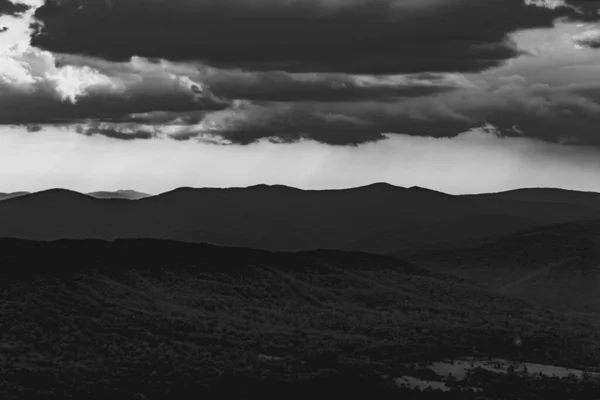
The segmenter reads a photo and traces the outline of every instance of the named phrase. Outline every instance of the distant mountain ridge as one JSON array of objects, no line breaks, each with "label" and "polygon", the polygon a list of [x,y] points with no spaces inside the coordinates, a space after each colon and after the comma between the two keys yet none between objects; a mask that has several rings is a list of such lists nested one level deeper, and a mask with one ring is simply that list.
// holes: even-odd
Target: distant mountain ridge
[{"label": "distant mountain ridge", "polygon": [[3,200],[15,197],[17,197],[25,195],[30,194],[30,192],[21,191],[22,192],[20,192],[0,193],[0,201]]},{"label": "distant mountain ridge", "polygon": [[100,191],[84,193],[66,189],[61,189],[57,188],[55,189],[51,189],[35,192],[29,192],[25,191],[5,193],[0,193],[0,201],[16,197],[41,193],[60,191],[76,194],[81,194],[99,199],[119,199],[136,200],[152,196],[149,194],[132,190],[103,191]]},{"label": "distant mountain ridge", "polygon": [[600,219],[600,194],[557,190],[559,194],[545,189],[533,189],[521,193],[516,197],[511,192],[456,196],[421,188],[405,188],[380,183],[356,188],[308,191],[281,185],[258,185],[245,188],[179,188],[168,192],[131,201],[123,201],[123,196],[101,198],[62,189],[54,189],[10,198],[0,202],[0,236],[39,240],[52,240],[64,238],[93,238],[110,240],[120,238],[153,238],[282,251],[291,251],[321,248],[391,254],[399,250],[460,240],[473,240],[487,236],[509,234],[525,229],[557,223]]},{"label": "distant mountain ridge", "polygon": [[152,196],[150,194],[144,193],[132,190],[119,190],[117,191],[101,191],[86,193],[89,195],[96,198],[103,199],[119,199],[138,200],[144,198]]}]

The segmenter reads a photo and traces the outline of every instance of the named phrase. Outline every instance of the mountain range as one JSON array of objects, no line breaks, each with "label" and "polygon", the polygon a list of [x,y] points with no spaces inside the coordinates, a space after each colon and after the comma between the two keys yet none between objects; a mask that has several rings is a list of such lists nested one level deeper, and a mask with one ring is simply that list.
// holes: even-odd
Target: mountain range
[{"label": "mountain range", "polygon": [[246,188],[214,189],[182,188],[158,195],[145,197],[141,192],[126,191],[86,194],[60,189],[21,194],[0,202],[0,237],[48,241],[63,239],[101,239],[106,240],[146,238],[249,248],[273,251],[296,251],[318,249],[353,251],[392,255],[432,270],[460,277],[486,290],[556,309],[581,312],[600,312],[600,253],[597,249],[600,242],[600,194],[556,189],[526,189],[496,193],[456,196],[416,187],[405,188],[384,184],[340,190],[306,191],[289,187],[260,185]]},{"label": "mountain range", "polygon": [[[478,356],[497,357],[589,369],[600,364],[600,249],[600,194],[552,189],[526,189],[508,192],[456,196],[421,188],[376,184],[352,189],[308,191],[282,186],[260,185],[246,188],[212,189],[182,188],[154,196],[127,191],[86,194],[60,189],[15,195],[0,202],[0,325],[5,328],[0,339],[0,398],[184,398],[190,392],[209,398],[238,398],[252,391],[257,399],[300,398],[326,393],[331,397],[378,393],[385,399],[398,397],[389,377],[412,373],[401,363]],[[527,389],[490,378],[482,387],[487,398],[529,398],[540,393],[539,382]],[[508,397],[497,397],[498,386],[515,388]],[[300,381],[312,386],[311,390],[294,386]],[[481,398],[470,392],[459,399]]]},{"label": "mountain range", "polygon": [[[557,223],[600,219],[600,195],[596,193],[548,189],[532,189],[481,195],[452,195],[420,188],[405,188],[384,184],[374,184],[369,186],[339,190],[307,191],[284,186],[259,185],[246,188],[206,189],[181,188],[143,199],[140,193],[126,192],[112,196],[99,195],[102,199],[63,189],[54,189],[6,199],[0,202],[0,237],[42,240],[54,240],[63,238],[86,239],[148,238],[174,240],[282,251],[317,249],[357,250],[383,254],[392,254],[400,250],[461,240],[470,240]],[[124,197],[139,199],[135,201],[125,201]]]}]

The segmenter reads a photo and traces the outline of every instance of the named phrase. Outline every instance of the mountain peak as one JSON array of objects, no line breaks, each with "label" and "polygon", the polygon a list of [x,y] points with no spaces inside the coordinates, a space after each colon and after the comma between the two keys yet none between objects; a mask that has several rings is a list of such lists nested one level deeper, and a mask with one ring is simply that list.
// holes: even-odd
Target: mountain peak
[{"label": "mountain peak", "polygon": [[52,188],[54,189],[49,189],[40,191],[33,193],[31,193],[27,196],[34,196],[32,195],[43,196],[77,196],[90,197],[87,195],[82,193],[67,189],[61,188]]},{"label": "mountain peak", "polygon": [[293,190],[291,191],[302,190],[297,188],[296,188],[285,185],[277,184],[273,185],[265,184],[259,184],[257,185],[250,186],[246,189],[258,189],[265,190],[263,189],[274,190],[282,191],[284,190],[288,191]]}]

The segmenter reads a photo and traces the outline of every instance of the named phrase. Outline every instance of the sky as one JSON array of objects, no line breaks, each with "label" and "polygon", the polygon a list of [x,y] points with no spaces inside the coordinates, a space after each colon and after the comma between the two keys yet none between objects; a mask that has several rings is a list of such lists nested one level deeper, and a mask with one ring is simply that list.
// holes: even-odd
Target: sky
[{"label": "sky", "polygon": [[548,187],[600,191],[600,0],[567,0],[0,0],[0,192],[33,191],[59,187],[80,191],[132,189],[154,194],[183,186],[216,187],[280,184],[309,189],[344,188],[385,181],[398,186],[420,186],[455,194],[499,191],[523,187]]}]

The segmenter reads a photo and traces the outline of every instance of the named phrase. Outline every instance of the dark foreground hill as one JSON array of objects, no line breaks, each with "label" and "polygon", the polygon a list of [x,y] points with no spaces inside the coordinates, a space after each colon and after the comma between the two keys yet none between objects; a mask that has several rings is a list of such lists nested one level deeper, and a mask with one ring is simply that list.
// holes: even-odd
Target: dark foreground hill
[{"label": "dark foreground hill", "polygon": [[397,255],[414,261],[433,270],[456,275],[470,280],[489,290],[527,300],[531,302],[564,310],[572,311],[600,313],[600,221],[583,221],[540,227],[513,234],[473,241],[464,241],[449,245],[431,246],[417,250],[400,252]]},{"label": "dark foreground hill", "polygon": [[510,233],[537,226],[561,222],[587,220],[600,217],[599,195],[595,193],[560,191],[537,189],[514,198],[505,193],[468,196],[454,196],[420,188],[404,188],[383,184],[344,190],[307,191],[282,186],[261,185],[247,188],[215,189],[199,189],[183,188],[132,202],[121,199],[99,199],[66,190],[51,190],[0,201],[0,236],[38,240],[75,239],[155,238],[282,251],[290,251],[321,248],[363,251],[390,254],[398,250],[452,240],[471,240],[489,235]]},{"label": "dark foreground hill", "polygon": [[[597,366],[600,361],[600,321],[594,316],[562,314],[472,286],[458,278],[430,271],[388,256],[330,251],[281,253],[154,240],[76,241],[39,242],[6,239],[0,241],[0,399],[101,399],[134,398],[157,399],[290,399],[355,397],[385,399],[400,398],[391,378],[403,375],[402,363],[472,355],[488,355],[569,366]],[[524,340],[518,350],[511,343],[516,334]],[[405,398],[441,398],[414,393]],[[473,393],[452,398],[474,399]]]}]

